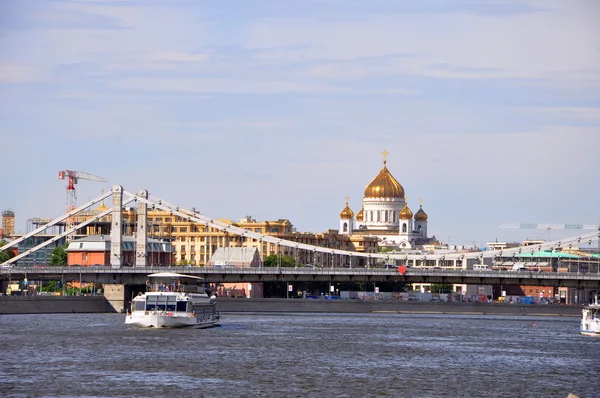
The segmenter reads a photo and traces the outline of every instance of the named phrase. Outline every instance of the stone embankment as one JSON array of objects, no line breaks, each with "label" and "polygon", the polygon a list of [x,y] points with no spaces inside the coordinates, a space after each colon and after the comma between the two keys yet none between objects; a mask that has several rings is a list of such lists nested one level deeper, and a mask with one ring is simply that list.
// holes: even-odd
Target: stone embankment
[{"label": "stone embankment", "polygon": [[[577,317],[581,316],[581,308],[577,306],[551,305],[539,305],[488,303],[419,302],[411,302],[375,300],[334,300],[312,299],[268,299],[218,298],[218,305],[219,312],[226,313],[391,313],[485,315],[572,316]],[[116,312],[114,307],[102,296],[0,296],[0,314],[74,313],[103,313]]]},{"label": "stone embankment", "polygon": [[476,303],[442,302],[409,302],[393,300],[335,300],[313,299],[262,299],[218,298],[218,311],[225,313],[242,313],[249,312],[272,313],[292,313],[296,312],[315,313],[406,313],[439,314],[486,315],[572,316],[581,317],[581,308],[576,306],[532,304]]},{"label": "stone embankment", "polygon": [[105,313],[114,311],[104,296],[43,296],[0,296],[0,314],[30,314],[53,313]]}]

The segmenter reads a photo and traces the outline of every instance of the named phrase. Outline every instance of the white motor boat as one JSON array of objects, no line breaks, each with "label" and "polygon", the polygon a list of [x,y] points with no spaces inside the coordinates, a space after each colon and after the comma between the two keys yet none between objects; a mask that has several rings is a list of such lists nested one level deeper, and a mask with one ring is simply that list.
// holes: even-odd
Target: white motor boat
[{"label": "white motor boat", "polygon": [[591,336],[600,337],[600,292],[594,292],[594,296],[591,304],[584,306],[582,312],[582,316],[580,332],[584,335]]},{"label": "white motor boat", "polygon": [[125,323],[131,325],[142,327],[171,328],[187,327],[204,328],[218,325],[219,315],[216,309],[216,296],[207,294],[203,286],[199,283],[203,278],[182,274],[166,272],[150,274],[146,283],[146,293],[140,293],[131,300],[131,311],[127,313]]}]

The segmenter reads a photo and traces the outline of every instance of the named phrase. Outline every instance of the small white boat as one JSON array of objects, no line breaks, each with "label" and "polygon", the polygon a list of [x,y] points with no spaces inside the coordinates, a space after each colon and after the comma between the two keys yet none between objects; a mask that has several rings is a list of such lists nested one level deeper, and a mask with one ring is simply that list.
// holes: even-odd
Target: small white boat
[{"label": "small white boat", "polygon": [[594,292],[594,297],[592,303],[583,307],[582,314],[582,318],[580,331],[583,335],[600,337],[600,292]]},{"label": "small white boat", "polygon": [[199,282],[203,279],[195,276],[166,272],[150,274],[146,283],[147,291],[133,298],[131,304],[131,311],[127,313],[125,323],[131,325],[142,327],[169,328],[189,327],[204,328],[218,325],[219,315],[216,309],[216,296],[207,294]]}]

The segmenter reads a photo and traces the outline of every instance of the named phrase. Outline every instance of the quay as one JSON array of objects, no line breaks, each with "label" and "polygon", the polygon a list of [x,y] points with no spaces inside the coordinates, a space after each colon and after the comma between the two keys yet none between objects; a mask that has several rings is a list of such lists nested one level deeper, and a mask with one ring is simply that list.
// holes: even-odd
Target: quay
[{"label": "quay", "polygon": [[[350,299],[344,300],[263,298],[259,299],[247,298],[228,298],[220,297],[217,305],[218,311],[224,314],[263,313],[267,314],[284,313],[316,313],[363,314],[367,313],[398,314],[443,314],[466,315],[525,316],[548,316],[581,317],[581,306],[575,306],[552,304],[465,303],[453,302],[405,302],[397,300],[360,300]],[[66,313],[116,313],[115,307],[103,296],[39,296],[0,296],[0,315],[17,314]]]}]

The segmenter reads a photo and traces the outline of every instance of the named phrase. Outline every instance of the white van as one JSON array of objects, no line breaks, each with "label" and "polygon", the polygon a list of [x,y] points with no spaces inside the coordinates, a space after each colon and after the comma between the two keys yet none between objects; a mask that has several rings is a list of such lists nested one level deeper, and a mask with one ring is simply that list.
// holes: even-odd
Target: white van
[{"label": "white van", "polygon": [[490,270],[490,267],[488,265],[484,264],[474,264],[473,266],[473,270],[475,271],[479,270],[481,271],[486,270]]}]

